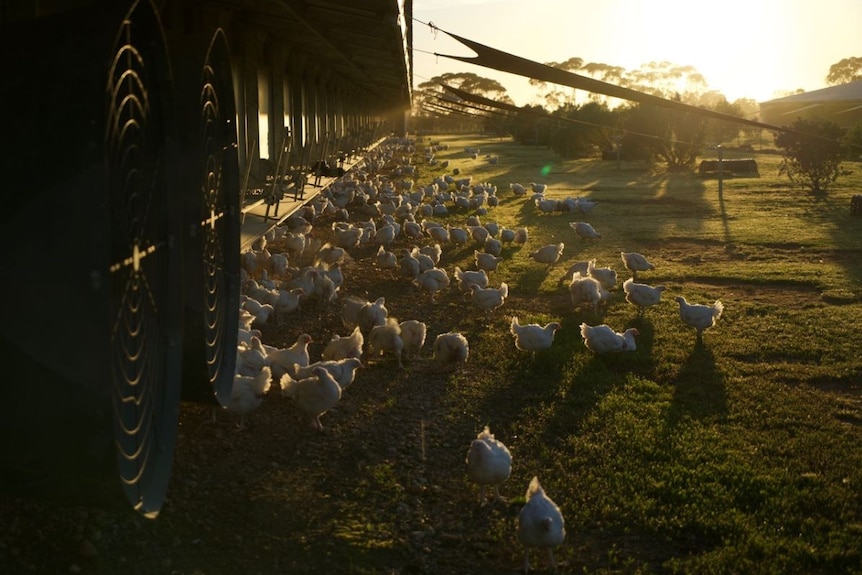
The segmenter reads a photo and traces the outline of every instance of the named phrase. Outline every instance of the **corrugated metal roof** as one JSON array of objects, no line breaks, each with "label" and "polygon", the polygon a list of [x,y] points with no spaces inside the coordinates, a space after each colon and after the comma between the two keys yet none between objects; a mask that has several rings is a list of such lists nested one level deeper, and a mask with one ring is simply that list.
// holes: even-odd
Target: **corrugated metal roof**
[{"label": "corrugated metal roof", "polygon": [[760,104],[794,103],[805,104],[803,103],[826,102],[862,101],[862,80],[857,81],[802,93],[792,95],[763,102]]},{"label": "corrugated metal roof", "polygon": [[217,3],[235,11],[235,19],[266,30],[270,37],[283,41],[294,51],[307,55],[309,60],[326,67],[330,74],[344,79],[387,107],[409,107],[411,100],[412,72],[412,0],[271,0],[221,0]]}]

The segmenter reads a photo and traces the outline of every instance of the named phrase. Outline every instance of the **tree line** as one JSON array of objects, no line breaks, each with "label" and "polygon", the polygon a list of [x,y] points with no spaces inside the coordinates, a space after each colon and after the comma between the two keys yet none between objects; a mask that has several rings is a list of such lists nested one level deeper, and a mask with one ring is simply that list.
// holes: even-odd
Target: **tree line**
[{"label": "tree line", "polygon": [[[545,103],[515,107],[504,86],[492,79],[464,72],[443,74],[420,84],[414,96],[414,130],[470,131],[478,130],[511,137],[518,143],[548,147],[563,158],[601,157],[662,163],[669,171],[693,169],[696,160],[707,148],[717,146],[747,148],[750,142],[762,140],[762,129],[675,110],[613,99],[599,94],[578,95],[575,90],[565,91],[536,80],[529,81],[540,93],[539,100]],[[797,120],[788,131],[775,133],[774,144],[783,154],[782,170],[792,182],[817,194],[823,194],[842,172],[841,160],[862,158],[862,121],[848,131],[825,119]],[[758,104],[749,98],[730,102],[720,93],[709,89],[702,76],[692,66],[680,67],[667,62],[651,63],[634,72],[603,64],[585,63],[577,57],[561,62],[548,62],[550,66],[591,76],[597,79],[731,116],[757,120]],[[826,82],[835,85],[862,79],[862,58],[846,58],[830,67]],[[451,86],[509,106],[503,111],[492,106],[459,102],[443,89],[443,85]]]}]

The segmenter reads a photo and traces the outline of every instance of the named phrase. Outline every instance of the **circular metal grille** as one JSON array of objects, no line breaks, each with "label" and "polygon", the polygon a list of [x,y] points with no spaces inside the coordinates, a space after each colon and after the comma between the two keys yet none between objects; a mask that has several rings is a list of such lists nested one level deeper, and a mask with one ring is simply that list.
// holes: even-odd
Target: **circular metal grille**
[{"label": "circular metal grille", "polygon": [[202,248],[204,334],[206,354],[207,374],[216,397],[223,406],[229,403],[235,368],[239,304],[238,298],[239,280],[239,238],[237,153],[232,84],[227,50],[223,35],[217,32],[211,43],[203,70],[200,97],[200,118],[202,161],[203,172],[200,177]]},{"label": "circular metal grille", "polygon": [[158,89],[169,77],[168,59],[157,15],[147,1],[135,4],[119,29],[108,74],[106,143],[110,253],[110,337],[115,439],[119,472],[126,495],[136,509],[146,515],[157,515],[163,501],[171,467],[179,406],[181,347],[180,315],[182,294],[177,270],[173,203],[166,160],[165,108]]}]

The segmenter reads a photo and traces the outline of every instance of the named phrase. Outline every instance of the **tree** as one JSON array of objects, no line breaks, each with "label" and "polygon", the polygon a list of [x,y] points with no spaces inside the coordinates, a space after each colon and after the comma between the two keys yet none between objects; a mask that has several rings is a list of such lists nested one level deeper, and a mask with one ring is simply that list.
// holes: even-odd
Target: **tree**
[{"label": "tree", "polygon": [[826,81],[830,85],[835,85],[844,84],[862,79],[862,57],[849,57],[843,59],[836,63],[830,66]]},{"label": "tree", "polygon": [[[490,115],[474,110],[460,110],[457,104],[448,104],[440,101],[452,97],[442,88],[443,84],[492,99],[512,104],[511,98],[506,94],[506,88],[495,80],[479,76],[472,73],[446,73],[419,84],[414,94],[413,105],[414,129],[421,131],[431,129],[435,126],[445,126],[449,129],[457,130],[486,130]],[[493,124],[494,131],[500,128],[497,124]]]},{"label": "tree", "polygon": [[775,144],[783,152],[783,159],[779,167],[779,175],[786,174],[792,183],[809,189],[811,193],[817,196],[825,196],[829,185],[834,182],[841,173],[842,138],[845,130],[831,121],[819,119],[805,119],[799,118],[790,127],[791,131],[783,131],[776,136]]},{"label": "tree", "polygon": [[[622,125],[626,131],[621,142],[622,148],[629,154],[649,156],[665,163],[670,171],[686,170],[692,168],[704,144],[706,123],[705,118],[698,114],[667,109],[643,104],[629,107],[625,112]],[[680,101],[677,96],[674,101]]]},{"label": "tree", "polygon": [[862,160],[862,120],[850,128],[845,135],[845,140],[847,151],[846,158],[850,160]]}]

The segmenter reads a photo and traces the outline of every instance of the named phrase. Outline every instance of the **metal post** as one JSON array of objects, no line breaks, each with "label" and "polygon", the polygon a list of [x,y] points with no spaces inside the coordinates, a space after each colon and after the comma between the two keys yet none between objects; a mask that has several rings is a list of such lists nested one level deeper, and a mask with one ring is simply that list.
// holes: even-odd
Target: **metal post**
[{"label": "metal post", "polygon": [[723,147],[719,143],[716,147],[718,154],[718,188],[719,196],[723,195]]}]

